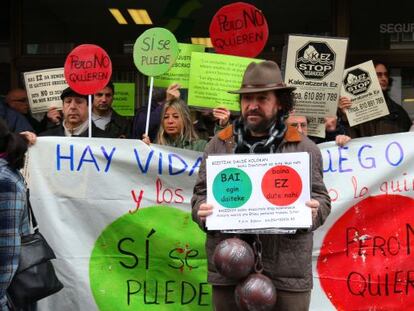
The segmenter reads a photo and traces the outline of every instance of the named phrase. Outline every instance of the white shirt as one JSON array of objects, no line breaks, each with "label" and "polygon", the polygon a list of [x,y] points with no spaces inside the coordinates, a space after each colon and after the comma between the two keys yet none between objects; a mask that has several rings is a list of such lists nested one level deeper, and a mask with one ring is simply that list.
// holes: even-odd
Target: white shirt
[{"label": "white shirt", "polygon": [[92,119],[96,127],[100,128],[101,130],[105,130],[111,119],[112,112],[111,112],[104,116],[97,115],[93,113],[92,114]]}]

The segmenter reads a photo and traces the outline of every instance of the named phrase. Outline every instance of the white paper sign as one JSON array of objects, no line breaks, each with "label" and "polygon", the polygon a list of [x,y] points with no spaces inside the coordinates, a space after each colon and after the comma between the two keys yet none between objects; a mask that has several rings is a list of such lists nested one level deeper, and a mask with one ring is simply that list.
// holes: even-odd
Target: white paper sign
[{"label": "white paper sign", "polygon": [[62,101],[60,97],[63,90],[68,87],[67,83],[64,76],[64,68],[56,68],[50,69],[27,72],[24,73],[25,86],[27,91],[30,108],[33,113],[47,112],[50,107],[62,108]]},{"label": "white paper sign", "polygon": [[300,153],[268,154],[250,154],[211,156],[207,157],[207,203],[214,205],[213,214],[207,218],[206,226],[211,230],[255,229],[266,228],[303,228],[310,227],[312,223],[311,209],[304,204],[310,197],[310,159],[308,153]]},{"label": "white paper sign", "polygon": [[325,137],[325,133],[324,116],[335,116],[337,107],[345,62],[347,47],[347,38],[336,38],[305,36],[289,35],[284,80],[287,85],[297,87],[294,92],[295,102],[295,114],[307,116],[309,121],[308,130],[309,135],[321,137]]},{"label": "white paper sign", "polygon": [[352,126],[366,122],[389,114],[388,108],[372,61],[368,61],[345,70],[342,87],[341,95],[349,97],[352,103],[352,105],[346,112],[349,124]]}]

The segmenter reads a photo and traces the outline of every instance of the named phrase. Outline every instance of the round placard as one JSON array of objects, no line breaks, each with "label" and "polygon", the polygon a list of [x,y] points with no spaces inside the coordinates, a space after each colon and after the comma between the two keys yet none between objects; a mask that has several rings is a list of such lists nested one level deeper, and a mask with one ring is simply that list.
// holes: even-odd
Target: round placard
[{"label": "round placard", "polygon": [[66,59],[64,67],[64,72],[65,78],[69,86],[75,91],[84,95],[92,94],[104,88],[108,83],[111,77],[112,71],[112,64],[109,56],[102,48],[96,45],[88,44],[84,44],[78,46],[70,52]]},{"label": "round placard", "polygon": [[216,13],[211,22],[209,30],[212,43],[217,53],[240,56],[247,57],[256,57],[263,49],[266,44],[268,37],[268,26],[263,12],[252,5],[242,2],[239,2],[224,6]]},{"label": "round placard", "polygon": [[145,75],[154,77],[165,73],[170,69],[175,62],[179,52],[177,40],[173,34],[168,29],[156,27],[147,30],[138,37],[134,45],[133,56],[134,62],[139,71]]},{"label": "round placard", "polygon": [[296,170],[291,167],[284,165],[278,165],[271,168],[267,171],[263,177],[261,186],[264,197],[272,204],[278,206],[286,206],[292,204],[300,198],[302,191],[302,181],[300,176]]}]

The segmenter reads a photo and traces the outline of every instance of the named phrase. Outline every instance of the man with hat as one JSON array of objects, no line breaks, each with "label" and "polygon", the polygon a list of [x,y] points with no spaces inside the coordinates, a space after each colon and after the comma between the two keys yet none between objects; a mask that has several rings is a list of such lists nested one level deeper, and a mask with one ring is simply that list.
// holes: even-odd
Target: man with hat
[{"label": "man with hat", "polygon": [[213,206],[206,203],[206,168],[205,159],[210,154],[239,153],[276,153],[309,152],[311,160],[311,200],[305,203],[312,209],[312,227],[308,229],[298,229],[295,234],[268,234],[252,235],[242,234],[241,238],[249,242],[253,240],[262,245],[263,273],[271,279],[277,291],[277,301],[274,310],[308,310],[312,285],[312,261],[313,231],[323,224],[330,212],[330,199],[323,181],[321,153],[316,145],[294,127],[286,127],[284,120],[293,107],[294,103],[292,95],[293,87],[288,87],[283,83],[279,67],[275,62],[269,61],[258,63],[251,62],[245,70],[241,88],[230,93],[240,94],[241,116],[230,126],[218,133],[210,142],[206,148],[191,202],[193,219],[207,233],[206,248],[208,263],[208,280],[213,286],[213,304],[216,311],[225,310],[237,310],[234,295],[236,282],[218,273],[213,263],[212,258],[216,245],[223,240],[234,236],[216,231],[207,231],[205,225],[206,217],[212,214]]},{"label": "man with hat", "polygon": [[[63,111],[63,122],[60,123],[55,127],[40,133],[40,136],[69,136],[88,137],[88,130],[89,126],[88,119],[88,106],[87,95],[83,95],[76,92],[69,87],[62,91],[61,97],[63,104],[62,113]],[[97,137],[105,137],[105,133],[92,123],[92,136]]]}]

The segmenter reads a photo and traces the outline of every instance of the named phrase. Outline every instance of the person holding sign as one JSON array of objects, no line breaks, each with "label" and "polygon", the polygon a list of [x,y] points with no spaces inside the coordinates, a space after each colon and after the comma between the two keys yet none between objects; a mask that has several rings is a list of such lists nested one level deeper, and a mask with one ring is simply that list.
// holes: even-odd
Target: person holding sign
[{"label": "person holding sign", "polygon": [[346,118],[345,111],[352,106],[351,100],[345,96],[341,96],[339,103],[339,108],[343,115],[342,117],[347,128],[348,135],[354,138],[371,136],[396,133],[409,131],[412,124],[412,122],[409,116],[402,106],[393,101],[389,95],[389,88],[391,85],[392,80],[389,76],[389,71],[387,67],[383,62],[374,62],[375,70],[389,111],[388,115],[351,127],[349,125],[345,120]]},{"label": "person holding sign", "polygon": [[[63,122],[55,127],[40,133],[40,136],[69,136],[88,137],[88,106],[87,95],[83,95],[76,92],[69,87],[62,92],[61,97],[63,104]],[[98,128],[92,122],[92,132],[94,137],[105,137],[105,132]]]},{"label": "person holding sign", "polygon": [[[181,99],[177,99],[172,101],[165,103],[161,114],[161,125],[156,138],[156,143],[162,145],[166,145],[179,148],[197,151],[204,151],[207,141],[198,138],[192,123],[189,109],[185,102]],[[150,144],[150,140],[148,136],[144,134],[143,139],[144,143]]]},{"label": "person holding sign", "polygon": [[206,148],[191,202],[193,220],[199,224],[200,228],[207,232],[206,249],[208,261],[208,280],[213,286],[213,304],[216,310],[237,310],[234,294],[236,281],[225,277],[218,272],[212,261],[213,253],[218,243],[235,235],[216,232],[208,232],[205,225],[206,219],[211,214],[214,206],[206,203],[206,159],[210,154],[253,153],[275,153],[308,152],[311,156],[311,200],[305,203],[312,209],[312,226],[308,229],[297,229],[294,234],[277,234],[239,235],[247,242],[254,242],[262,245],[262,251],[263,273],[271,279],[277,291],[276,310],[308,310],[312,285],[312,259],[313,231],[324,223],[330,212],[330,199],[323,181],[322,162],[321,154],[316,145],[305,136],[301,134],[293,127],[286,127],[284,120],[293,107],[294,103],[292,93],[295,88],[286,86],[282,80],[281,73],[278,65],[270,60],[259,63],[250,63],[246,69],[243,78],[241,88],[230,93],[240,94],[241,117],[214,137]]},{"label": "person holding sign", "polygon": [[231,117],[231,112],[226,108],[218,107],[213,109],[208,109],[196,110],[195,115],[194,127],[199,137],[208,141],[219,131],[225,128],[229,124]]},{"label": "person holding sign", "polygon": [[[148,127],[148,135],[151,141],[155,140],[160,126],[161,120],[161,112],[164,106],[165,102],[174,100],[180,98],[180,85],[175,83],[169,85],[167,89],[161,88],[153,88],[151,99],[150,111],[150,115]],[[141,139],[145,133],[146,127],[146,121],[148,109],[148,105],[144,105],[136,110],[135,115],[133,119],[132,132],[132,138]]]},{"label": "person holding sign", "polygon": [[131,130],[131,122],[129,119],[118,114],[112,109],[112,105],[115,92],[114,84],[110,81],[104,88],[94,93],[93,99],[92,114],[92,120],[95,126],[105,132],[104,137],[111,138],[129,138]]}]

